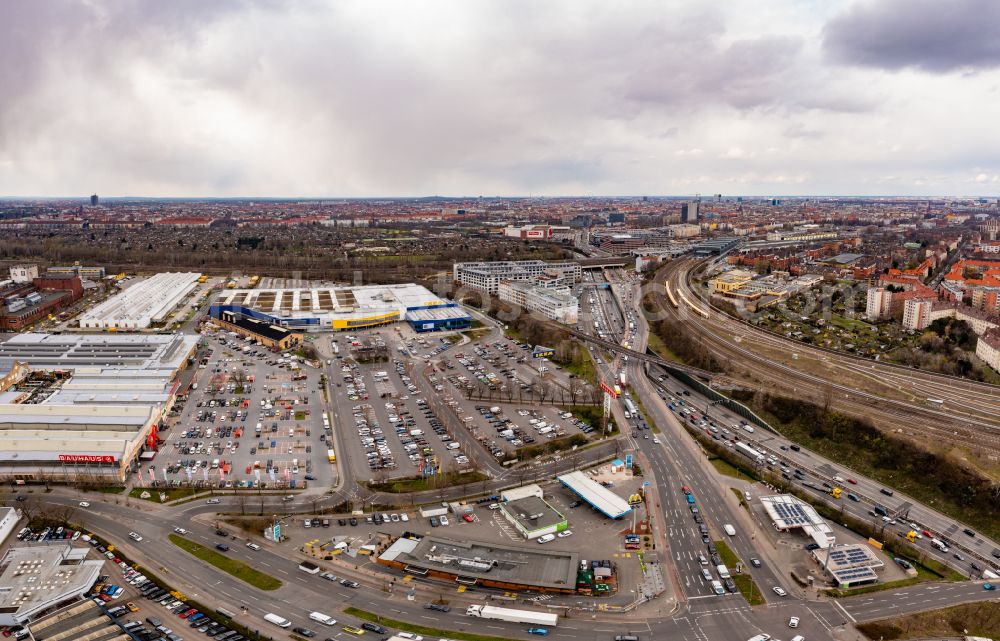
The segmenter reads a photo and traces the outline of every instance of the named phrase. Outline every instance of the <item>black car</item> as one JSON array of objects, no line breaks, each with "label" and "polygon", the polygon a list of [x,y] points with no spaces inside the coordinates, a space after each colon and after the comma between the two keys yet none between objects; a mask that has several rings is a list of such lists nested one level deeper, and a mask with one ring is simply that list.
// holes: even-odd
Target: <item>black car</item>
[{"label": "black car", "polygon": [[449,606],[437,603],[428,603],[424,605],[425,609],[437,611],[446,613],[450,611],[450,607]]},{"label": "black car", "polygon": [[358,521],[357,518],[353,517],[352,516],[349,520],[350,525],[352,526],[356,526],[358,525]]},{"label": "black car", "polygon": [[758,568],[762,565],[760,560],[754,557],[750,557],[750,562],[753,567]]},{"label": "black car", "polygon": [[229,536],[228,532],[222,529],[217,529],[215,532],[216,535],[221,536]]},{"label": "black car", "polygon": [[219,543],[221,544],[216,544],[215,548],[220,551],[221,551],[225,552],[229,550],[229,546],[225,544]]},{"label": "black car", "polygon": [[582,505],[582,501],[578,500],[575,500],[568,504],[569,508],[574,508],[578,507]]},{"label": "black car", "polygon": [[339,526],[344,526],[348,523],[347,522],[345,519],[342,518],[337,520],[337,522]]},{"label": "black car", "polygon": [[316,634],[315,632],[309,629],[304,628],[300,627],[295,627],[292,631],[301,636],[309,638],[315,636]]},{"label": "black car", "polygon": [[359,588],[359,583],[355,581],[347,579],[341,579],[340,584],[346,587],[355,588]]},{"label": "black car", "polygon": [[389,633],[387,629],[381,626],[374,623],[368,622],[364,622],[360,625],[362,629],[373,632],[379,634],[384,634]]}]

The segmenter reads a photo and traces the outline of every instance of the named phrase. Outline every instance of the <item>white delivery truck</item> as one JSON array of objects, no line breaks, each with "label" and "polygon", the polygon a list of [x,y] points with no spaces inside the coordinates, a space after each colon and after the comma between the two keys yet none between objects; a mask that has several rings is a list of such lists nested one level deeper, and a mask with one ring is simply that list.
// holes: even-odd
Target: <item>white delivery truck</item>
[{"label": "white delivery truck", "polygon": [[948,546],[945,542],[941,540],[933,537],[930,541],[931,545],[941,551],[948,551]]},{"label": "white delivery truck", "polygon": [[287,628],[291,626],[291,622],[276,614],[272,613],[269,613],[264,616],[265,620],[279,627],[283,628]]},{"label": "white delivery truck", "polygon": [[336,619],[326,614],[319,612],[312,612],[308,615],[310,619],[316,621],[325,625],[332,626],[337,623]]},{"label": "white delivery truck", "polygon": [[483,605],[469,605],[466,611],[467,616],[533,625],[557,626],[558,615],[553,613],[514,609]]}]

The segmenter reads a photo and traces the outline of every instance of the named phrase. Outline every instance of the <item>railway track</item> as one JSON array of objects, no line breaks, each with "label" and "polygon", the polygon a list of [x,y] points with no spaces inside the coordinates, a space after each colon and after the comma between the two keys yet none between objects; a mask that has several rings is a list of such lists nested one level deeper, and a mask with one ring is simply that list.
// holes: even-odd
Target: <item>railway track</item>
[{"label": "railway track", "polygon": [[[956,411],[946,412],[900,400],[887,398],[858,387],[839,384],[762,355],[743,345],[732,342],[719,334],[732,335],[737,322],[721,315],[718,310],[712,310],[685,287],[686,281],[682,278],[680,283],[666,281],[664,307],[672,317],[689,331],[702,337],[704,347],[723,362],[736,363],[752,377],[761,382],[768,381],[769,390],[778,389],[822,403],[825,395],[830,395],[830,406],[849,414],[862,415],[905,432],[947,442],[966,442],[994,455],[1000,455],[1000,432],[996,429],[1000,412],[989,413],[989,403],[967,396],[984,393],[974,384],[958,390],[942,391],[945,382],[935,377],[935,398],[943,398],[949,404],[960,404]],[[857,377],[858,381],[870,380],[873,385],[896,384],[900,390],[909,391],[911,398],[925,398],[926,390],[914,385],[908,368],[879,370],[872,361],[856,359],[824,363],[829,367],[838,367]],[[767,347],[799,352],[800,345],[777,340],[771,335],[762,339]],[[749,329],[739,325],[736,334],[742,334],[744,341],[752,344],[756,336],[750,336]],[[680,269],[668,268],[665,275],[667,280]],[[824,355],[817,360],[833,361]],[[687,308],[696,313],[694,317],[687,313]]]}]

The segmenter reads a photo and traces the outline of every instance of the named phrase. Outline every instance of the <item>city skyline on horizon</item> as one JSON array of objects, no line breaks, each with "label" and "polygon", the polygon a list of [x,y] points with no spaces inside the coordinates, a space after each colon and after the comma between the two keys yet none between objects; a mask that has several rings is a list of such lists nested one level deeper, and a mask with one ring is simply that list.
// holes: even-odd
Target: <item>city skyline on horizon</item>
[{"label": "city skyline on horizon", "polygon": [[1000,21],[1000,4],[986,0],[961,0],[943,5],[926,0],[773,1],[766,12],[741,4],[715,8],[688,0],[644,1],[617,8],[594,2],[427,2],[274,3],[256,0],[112,3],[51,1],[5,3],[0,30],[0,77],[8,97],[0,107],[0,193],[11,199],[61,199],[103,192],[134,195],[119,198],[227,199],[278,198],[318,199],[441,198],[594,197],[695,197],[728,192],[748,197],[973,198],[1000,194],[1000,131],[991,125],[1000,79],[1000,51],[982,25]]}]

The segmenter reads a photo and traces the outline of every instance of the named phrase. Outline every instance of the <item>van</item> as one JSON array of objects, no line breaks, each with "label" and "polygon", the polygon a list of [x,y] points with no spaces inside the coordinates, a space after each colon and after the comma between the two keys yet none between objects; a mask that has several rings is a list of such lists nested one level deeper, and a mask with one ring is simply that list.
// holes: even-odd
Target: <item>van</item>
[{"label": "van", "polygon": [[265,620],[279,627],[283,628],[287,628],[291,626],[291,622],[278,615],[271,613],[267,613],[264,617]]},{"label": "van", "polygon": [[335,619],[326,614],[319,612],[312,612],[308,615],[310,619],[321,623],[325,625],[332,626],[338,622]]},{"label": "van", "polygon": [[732,537],[735,536],[736,532],[735,528],[730,524],[725,524],[724,526],[724,530],[728,536]]},{"label": "van", "polygon": [[716,569],[719,575],[722,579],[726,579],[731,578],[731,576],[727,568],[724,564],[716,565]]}]

